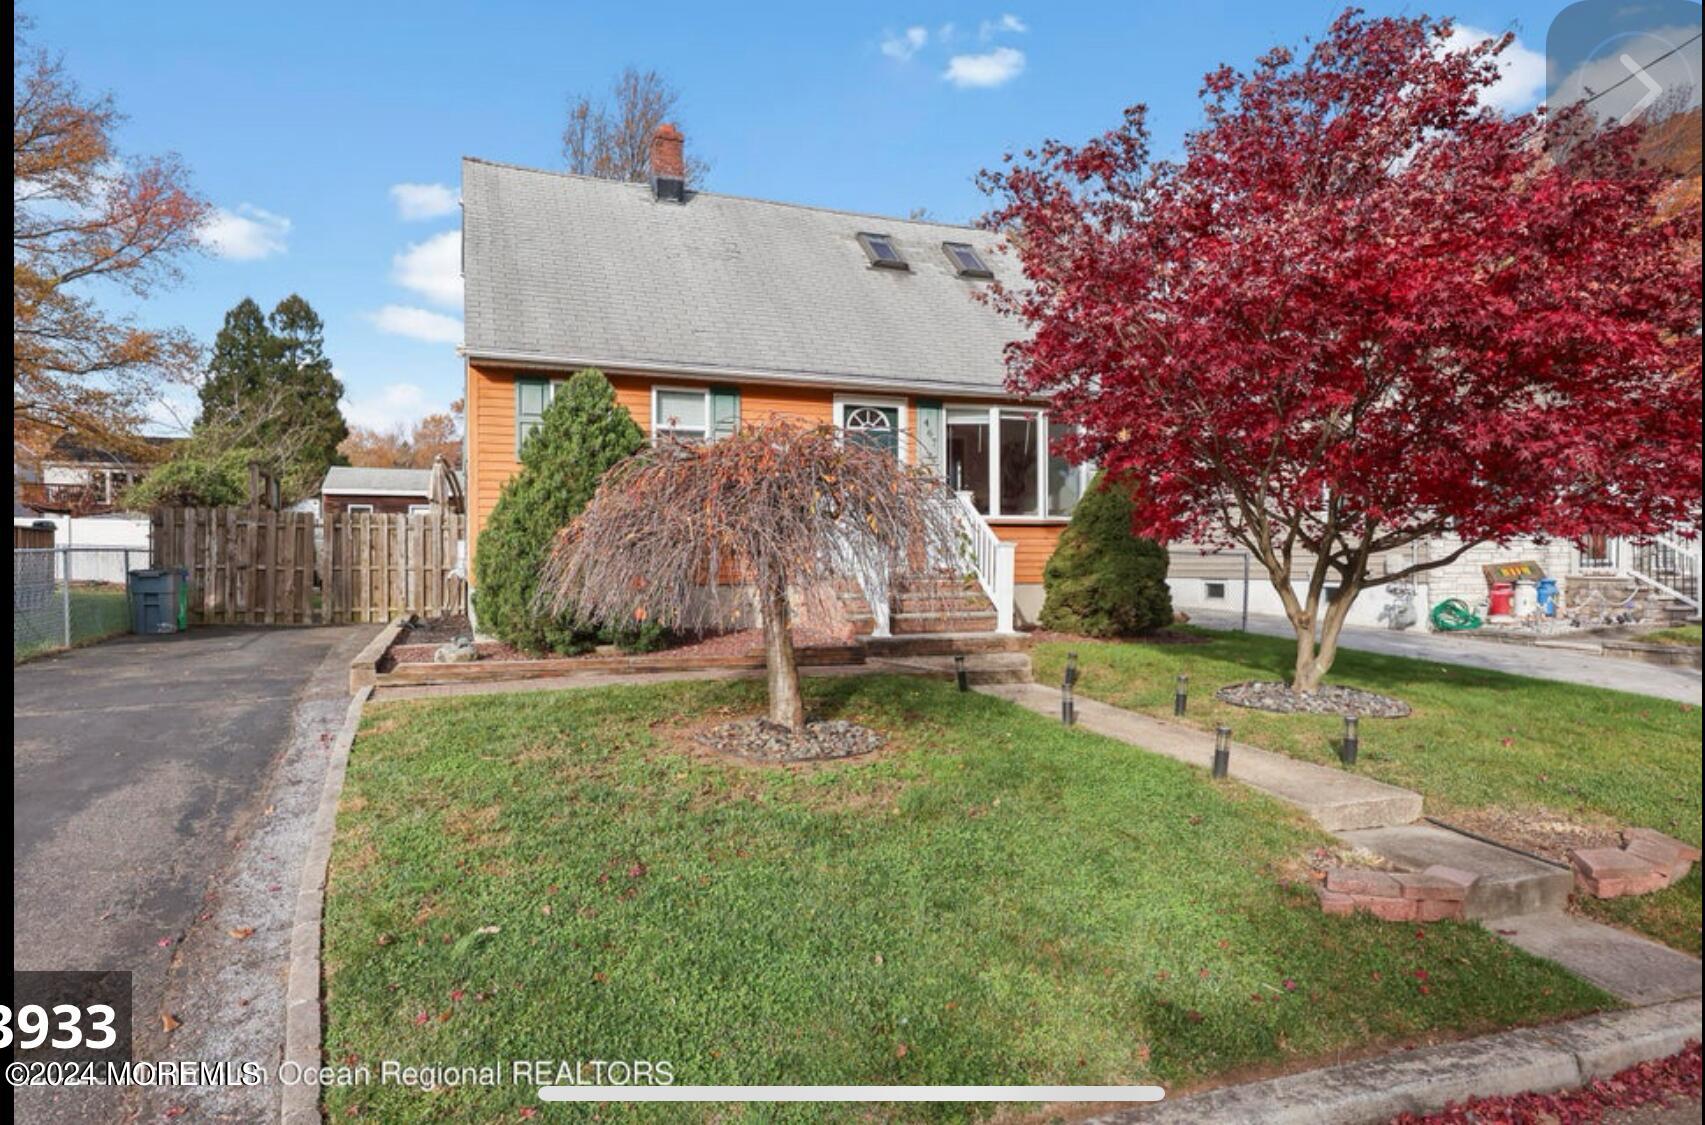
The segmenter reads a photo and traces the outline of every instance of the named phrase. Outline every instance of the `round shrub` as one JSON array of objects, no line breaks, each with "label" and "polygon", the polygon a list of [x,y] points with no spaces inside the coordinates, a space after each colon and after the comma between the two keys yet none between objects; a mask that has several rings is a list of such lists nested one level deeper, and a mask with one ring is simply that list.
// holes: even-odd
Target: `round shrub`
[{"label": "round shrub", "polygon": [[1047,629],[1096,637],[1132,636],[1171,624],[1173,613],[1166,577],[1169,560],[1164,546],[1131,533],[1133,503],[1126,489],[1098,475],[1074,510],[1071,521],[1044,571],[1045,602],[1039,623]]},{"label": "round shrub", "polygon": [[[571,612],[553,616],[534,610],[539,575],[555,535],[587,506],[604,471],[638,451],[645,443],[644,434],[626,409],[617,403],[613,388],[601,372],[586,369],[559,385],[538,426],[521,447],[521,470],[505,484],[477,546],[475,607],[480,628],[527,652],[581,653],[604,639],[596,627],[576,620]],[[614,638],[626,647],[653,647],[659,640],[655,627]]]}]

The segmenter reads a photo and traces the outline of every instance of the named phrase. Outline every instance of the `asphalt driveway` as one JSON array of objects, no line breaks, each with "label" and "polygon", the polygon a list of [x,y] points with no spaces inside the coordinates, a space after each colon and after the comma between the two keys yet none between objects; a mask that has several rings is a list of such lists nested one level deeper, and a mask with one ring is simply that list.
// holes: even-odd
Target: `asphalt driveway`
[{"label": "asphalt driveway", "polygon": [[[123,638],[14,668],[14,969],[132,969],[136,1058],[266,1058],[282,1037],[283,959],[306,836],[332,731],[341,723],[347,701],[347,665],[377,626],[310,629],[199,629],[169,638]],[[120,1119],[184,1104],[184,1095],[79,1091],[63,1096],[24,1090],[14,1103],[25,1119]],[[258,1120],[266,1099],[213,1092],[197,1116]]]}]

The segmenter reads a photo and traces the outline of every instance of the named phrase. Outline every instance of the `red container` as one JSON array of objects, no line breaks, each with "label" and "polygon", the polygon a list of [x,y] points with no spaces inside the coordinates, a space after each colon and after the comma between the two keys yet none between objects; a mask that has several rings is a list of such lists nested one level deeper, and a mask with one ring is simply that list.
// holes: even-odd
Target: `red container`
[{"label": "red container", "polygon": [[1489,600],[1489,616],[1507,616],[1512,614],[1514,589],[1513,584],[1500,582],[1491,585]]}]

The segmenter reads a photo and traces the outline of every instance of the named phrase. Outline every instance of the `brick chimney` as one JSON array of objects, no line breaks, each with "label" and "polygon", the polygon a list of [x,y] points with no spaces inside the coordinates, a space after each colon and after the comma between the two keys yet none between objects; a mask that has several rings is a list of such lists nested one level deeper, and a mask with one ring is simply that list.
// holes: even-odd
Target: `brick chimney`
[{"label": "brick chimney", "polygon": [[650,159],[651,181],[655,197],[660,200],[683,202],[685,170],[684,157],[684,137],[677,127],[670,123],[665,123],[656,130],[650,141]]}]

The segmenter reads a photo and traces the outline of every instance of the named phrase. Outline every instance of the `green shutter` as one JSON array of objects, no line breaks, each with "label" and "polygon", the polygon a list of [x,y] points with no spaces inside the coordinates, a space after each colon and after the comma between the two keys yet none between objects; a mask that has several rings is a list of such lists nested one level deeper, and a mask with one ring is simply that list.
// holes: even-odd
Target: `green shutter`
[{"label": "green shutter", "polygon": [[713,386],[710,390],[710,440],[714,441],[734,434],[740,425],[740,390],[735,386]]},{"label": "green shutter", "polygon": [[551,397],[551,385],[548,379],[525,378],[516,380],[516,451],[518,457],[524,446],[526,438],[542,423],[543,415]]},{"label": "green shutter", "polygon": [[939,400],[917,399],[913,404],[917,447],[920,465],[938,474],[944,474],[944,406]]}]

